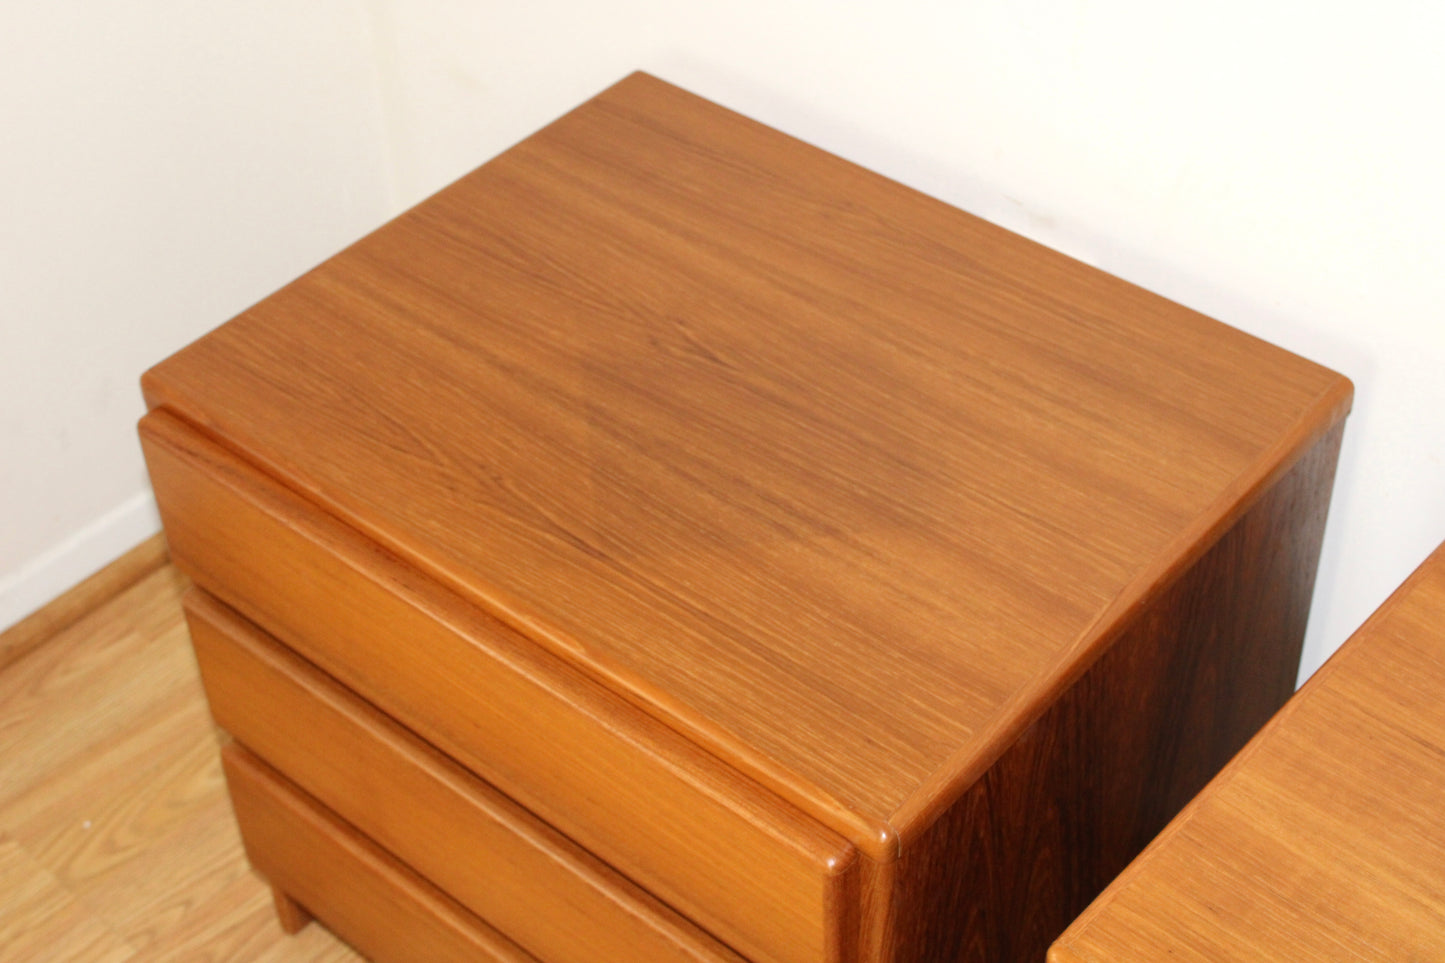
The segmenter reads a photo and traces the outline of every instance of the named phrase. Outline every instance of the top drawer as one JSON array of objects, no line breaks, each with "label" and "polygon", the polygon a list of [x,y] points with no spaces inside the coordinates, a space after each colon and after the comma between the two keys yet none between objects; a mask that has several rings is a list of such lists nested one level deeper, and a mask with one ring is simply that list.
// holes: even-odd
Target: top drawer
[{"label": "top drawer", "polygon": [[448,592],[162,410],[142,419],[141,437],[174,559],[192,578],[466,766],[752,959],[785,963],[840,961],[857,920],[858,862],[853,847],[593,681]]}]

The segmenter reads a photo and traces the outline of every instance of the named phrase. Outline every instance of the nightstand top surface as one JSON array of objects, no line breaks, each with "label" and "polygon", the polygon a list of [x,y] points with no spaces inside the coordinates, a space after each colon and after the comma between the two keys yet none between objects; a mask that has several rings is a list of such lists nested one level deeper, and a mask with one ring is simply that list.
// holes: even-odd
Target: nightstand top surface
[{"label": "nightstand top surface", "polygon": [[1149,590],[1187,561],[1349,406],[1350,384],[1336,374],[640,73],[636,74],[514,147],[152,370],[146,397],[207,431],[287,485],[757,778],[874,824],[909,817],[1021,715],[1029,713]]},{"label": "nightstand top surface", "polygon": [[1058,941],[1049,959],[1055,963],[1127,963],[1153,961],[1445,960],[1445,699],[1445,547],[1435,552]]}]

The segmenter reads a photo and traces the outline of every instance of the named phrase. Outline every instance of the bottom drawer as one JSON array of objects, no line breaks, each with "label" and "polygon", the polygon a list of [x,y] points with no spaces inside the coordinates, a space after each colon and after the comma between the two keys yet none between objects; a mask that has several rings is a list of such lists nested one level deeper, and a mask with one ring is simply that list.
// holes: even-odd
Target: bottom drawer
[{"label": "bottom drawer", "polygon": [[233,743],[223,749],[223,764],[248,857],[256,870],[271,884],[376,963],[410,963],[421,960],[438,963],[538,963],[534,959],[293,786],[251,754]]},{"label": "bottom drawer", "polygon": [[193,589],[185,603],[193,642],[214,719],[231,736],[313,799],[538,958],[575,963],[615,963],[620,960],[645,960],[649,963],[743,963],[741,957],[583,849],[407,731],[211,597]]}]

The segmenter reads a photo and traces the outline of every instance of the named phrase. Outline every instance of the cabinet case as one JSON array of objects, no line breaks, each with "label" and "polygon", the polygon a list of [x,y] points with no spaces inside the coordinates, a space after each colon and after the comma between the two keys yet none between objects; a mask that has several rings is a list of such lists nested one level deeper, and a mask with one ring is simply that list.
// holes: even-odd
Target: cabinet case
[{"label": "cabinet case", "polygon": [[[1350,385],[1340,376],[640,73],[571,112],[146,373],[142,439],[174,559],[198,586],[186,606],[208,695],[230,745],[227,768],[248,851],[293,924],[308,910],[376,959],[416,958],[396,934],[422,930],[447,953],[539,960],[698,959],[792,963],[1022,959],[1037,954],[1291,693]],[[397,891],[386,927],[367,907]]]}]

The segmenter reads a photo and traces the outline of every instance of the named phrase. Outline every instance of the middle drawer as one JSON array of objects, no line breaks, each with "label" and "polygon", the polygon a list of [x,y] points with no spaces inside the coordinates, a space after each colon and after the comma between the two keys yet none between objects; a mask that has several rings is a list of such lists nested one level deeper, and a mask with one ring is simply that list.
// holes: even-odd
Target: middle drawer
[{"label": "middle drawer", "polygon": [[222,728],[382,846],[540,959],[563,961],[742,961],[742,957],[341,686],[208,594],[192,588],[185,599],[186,614],[213,717]]}]

